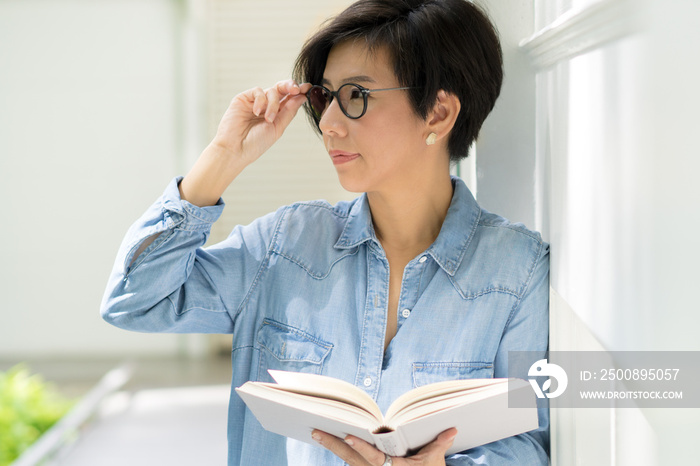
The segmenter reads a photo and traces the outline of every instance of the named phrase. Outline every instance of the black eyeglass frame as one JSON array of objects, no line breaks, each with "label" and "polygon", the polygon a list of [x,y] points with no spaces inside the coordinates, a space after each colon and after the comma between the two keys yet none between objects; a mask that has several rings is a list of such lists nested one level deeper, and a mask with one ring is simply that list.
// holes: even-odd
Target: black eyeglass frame
[{"label": "black eyeglass frame", "polygon": [[[368,89],[356,83],[346,83],[339,87],[337,91],[332,91],[324,86],[322,85],[313,85],[306,94],[308,104],[314,115],[317,123],[319,122],[322,116],[322,113],[317,114],[316,110],[315,110],[310,98],[311,91],[315,88],[320,88],[328,92],[331,96],[328,102],[328,107],[332,103],[333,99],[337,99],[341,110],[345,116],[351,119],[359,119],[366,113],[368,104],[368,97],[370,93],[377,92],[395,90],[404,90],[413,89],[416,87],[404,87],[375,89]],[[339,96],[341,89],[348,86],[352,86],[360,90],[363,97],[363,110],[359,116],[351,116],[345,109]]]}]

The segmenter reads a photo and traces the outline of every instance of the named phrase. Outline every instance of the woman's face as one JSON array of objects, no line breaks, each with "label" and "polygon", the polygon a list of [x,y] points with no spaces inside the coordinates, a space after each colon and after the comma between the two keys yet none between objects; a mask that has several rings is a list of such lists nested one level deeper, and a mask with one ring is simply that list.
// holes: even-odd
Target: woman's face
[{"label": "woman's face", "polygon": [[[350,192],[381,192],[411,187],[414,177],[423,175],[428,159],[425,154],[426,123],[414,113],[406,90],[392,90],[369,94],[366,113],[360,119],[351,119],[345,116],[334,99],[323,115],[319,123],[326,148],[335,166],[342,186]],[[369,89],[379,89],[400,87],[392,70],[387,53],[381,48],[370,54],[362,44],[349,41],[335,46],[329,54],[323,78],[323,85],[333,91],[349,81]]]}]

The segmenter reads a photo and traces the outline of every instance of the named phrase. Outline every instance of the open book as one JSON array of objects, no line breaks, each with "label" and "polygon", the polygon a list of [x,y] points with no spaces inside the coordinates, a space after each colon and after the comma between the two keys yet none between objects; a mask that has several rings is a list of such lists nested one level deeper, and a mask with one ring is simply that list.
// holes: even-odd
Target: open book
[{"label": "open book", "polygon": [[[251,411],[266,430],[308,443],[317,444],[311,437],[312,429],[318,429],[342,438],[349,434],[365,440],[391,456],[404,456],[433,441],[442,432],[455,426],[459,430],[452,447],[447,451],[448,455],[507,437],[539,428],[535,395],[527,381],[519,379],[473,379],[439,382],[414,389],[397,398],[384,415],[372,398],[360,389],[342,380],[320,375],[270,370],[270,374],[277,383],[247,382],[236,390]],[[511,394],[517,397],[517,408],[508,408],[509,388]]]}]

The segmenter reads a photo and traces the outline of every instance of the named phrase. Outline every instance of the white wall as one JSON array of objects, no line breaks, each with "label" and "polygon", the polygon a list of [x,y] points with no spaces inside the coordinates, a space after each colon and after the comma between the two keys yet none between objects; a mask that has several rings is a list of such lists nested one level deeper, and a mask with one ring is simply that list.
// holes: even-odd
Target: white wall
[{"label": "white wall", "polygon": [[120,354],[118,353],[172,352],[178,343],[175,336],[148,336],[124,332],[103,323],[97,311],[118,244],[129,225],[161,192],[176,170],[179,119],[176,45],[177,3],[166,0],[5,0],[0,3],[0,196],[3,204],[0,234],[0,357]]},{"label": "white wall", "polygon": [[[693,291],[700,278],[700,249],[694,245],[699,218],[700,185],[694,180],[700,168],[695,140],[700,94],[700,67],[694,58],[700,48],[700,31],[695,23],[700,11],[700,3],[689,0],[663,2],[616,0],[598,1],[534,1],[534,35],[518,50],[536,73],[536,157],[526,182],[535,193],[535,226],[551,244],[551,317],[550,350],[699,350],[700,319]],[[697,460],[691,436],[700,431],[699,410],[683,409],[647,410],[614,408],[600,410],[552,409],[552,464],[557,465],[611,465],[694,464]],[[484,205],[512,206],[518,211],[508,215],[515,220],[530,219],[530,209],[518,207],[517,188],[487,190],[479,177],[479,201]],[[523,122],[504,111],[487,120],[487,130],[516,135]],[[505,0],[493,0],[488,3],[501,30],[516,21],[507,10],[513,4]],[[502,153],[492,153],[488,144],[477,146],[477,172],[487,169],[486,158],[504,158]],[[508,178],[509,163],[488,165],[491,179]],[[522,68],[523,82],[529,82],[530,72]],[[512,73],[506,87],[520,78]],[[513,151],[513,158],[523,155]]]},{"label": "white wall", "polygon": [[504,71],[504,80],[501,93],[492,112],[484,124],[477,140],[476,161],[476,181],[479,203],[486,209],[503,216],[514,222],[521,222],[531,229],[537,229],[535,205],[536,192],[535,121],[535,74],[528,59],[519,49],[518,45],[521,39],[533,33],[533,9],[531,1],[479,0],[478,4],[482,5],[497,26],[503,51]]}]

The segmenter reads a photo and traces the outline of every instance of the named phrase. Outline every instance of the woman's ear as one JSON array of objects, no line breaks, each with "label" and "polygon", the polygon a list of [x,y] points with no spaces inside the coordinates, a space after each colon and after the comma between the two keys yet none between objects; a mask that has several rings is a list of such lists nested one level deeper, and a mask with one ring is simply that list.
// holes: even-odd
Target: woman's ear
[{"label": "woman's ear", "polygon": [[429,136],[432,140],[431,144],[447,136],[453,128],[462,105],[456,95],[440,90],[437,95],[437,98],[432,110],[429,113],[426,120],[427,124],[426,129],[426,140]]}]

